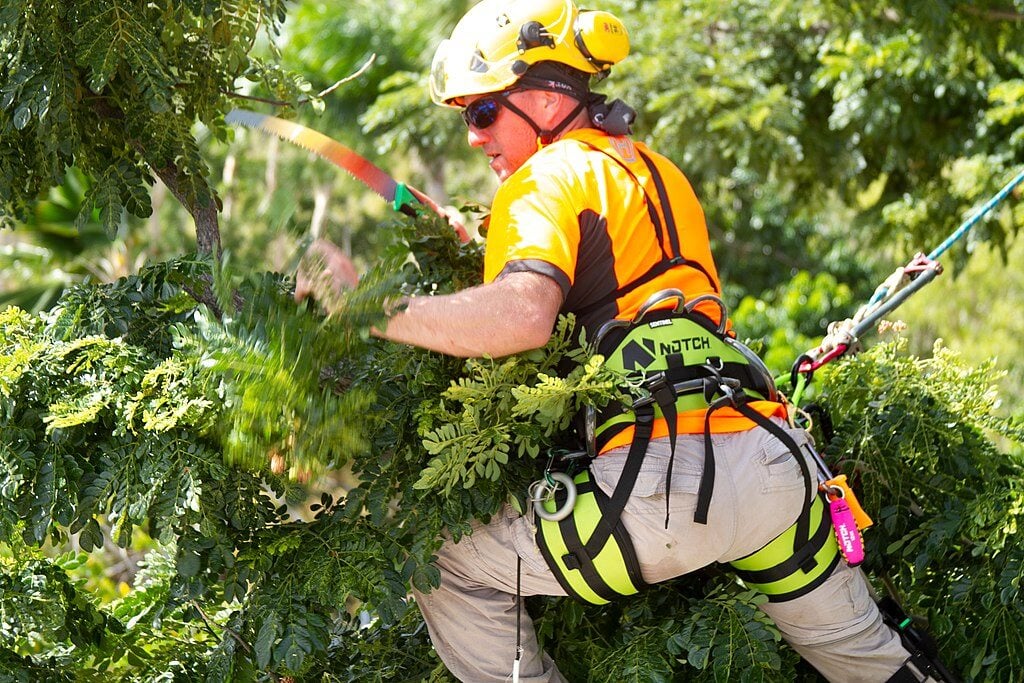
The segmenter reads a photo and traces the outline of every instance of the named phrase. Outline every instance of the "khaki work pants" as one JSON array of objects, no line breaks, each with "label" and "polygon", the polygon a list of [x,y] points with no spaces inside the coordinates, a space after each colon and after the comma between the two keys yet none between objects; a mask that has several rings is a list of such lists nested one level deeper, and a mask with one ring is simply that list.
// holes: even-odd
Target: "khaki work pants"
[{"label": "khaki work pants", "polygon": [[[695,524],[693,516],[704,457],[703,435],[678,435],[672,476],[669,529],[665,528],[665,481],[670,449],[667,438],[652,441],[622,520],[633,541],[646,582],[662,582],[716,562],[726,562],[753,553],[795,522],[803,503],[805,482],[797,463],[784,445],[763,428],[713,436],[717,468],[708,525]],[[535,542],[532,520],[519,515],[507,506],[486,524],[479,523],[457,544],[449,539],[438,553],[441,586],[428,594],[414,593],[437,651],[451,672],[466,683],[510,681],[516,641],[516,586],[517,558],[521,559],[521,595],[566,595],[549,570]],[[809,594],[791,601],[763,606],[792,647],[832,682],[882,683],[909,659],[896,634],[883,623],[862,574],[841,562],[828,580]],[[520,680],[524,683],[565,682],[552,661],[538,646],[532,621],[524,609],[522,613]],[[590,466],[595,481],[611,495],[629,449],[623,448],[600,457]],[[798,444],[809,438],[802,430],[789,430]]]}]

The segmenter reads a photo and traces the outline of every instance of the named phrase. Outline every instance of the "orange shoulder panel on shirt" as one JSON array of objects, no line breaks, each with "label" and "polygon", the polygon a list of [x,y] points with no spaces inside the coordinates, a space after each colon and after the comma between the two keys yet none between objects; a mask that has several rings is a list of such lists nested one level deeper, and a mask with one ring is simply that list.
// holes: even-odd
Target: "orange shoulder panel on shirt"
[{"label": "orange shoulder panel on shirt", "polygon": [[[591,263],[579,263],[580,252],[593,258],[595,249],[603,260],[598,264],[607,292],[593,282],[582,283],[596,298],[644,276],[656,264],[672,257],[673,244],[678,244],[683,258],[701,267],[679,266],[615,300],[614,318],[630,319],[651,293],[673,286],[691,297],[719,291],[719,282],[711,253],[703,211],[688,181],[672,162],[626,137],[613,137],[592,129],[577,130],[539,151],[501,185],[493,201],[485,257],[484,282],[492,281],[513,264],[546,263],[566,292],[576,284],[577,274],[590,274],[591,281],[597,277]],[[672,197],[670,214],[679,237],[670,236],[660,194]],[[592,302],[585,297],[575,302],[577,310]],[[642,158],[649,158],[657,172],[656,178]],[[717,311],[708,309],[717,320]]]}]

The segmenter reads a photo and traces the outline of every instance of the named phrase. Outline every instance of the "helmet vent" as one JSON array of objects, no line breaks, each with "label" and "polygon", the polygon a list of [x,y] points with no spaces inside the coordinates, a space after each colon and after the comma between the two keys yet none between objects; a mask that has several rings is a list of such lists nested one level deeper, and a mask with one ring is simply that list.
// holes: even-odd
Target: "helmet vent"
[{"label": "helmet vent", "polygon": [[487,62],[482,57],[479,51],[476,51],[470,59],[469,69],[473,72],[478,73],[486,73],[489,69]]}]

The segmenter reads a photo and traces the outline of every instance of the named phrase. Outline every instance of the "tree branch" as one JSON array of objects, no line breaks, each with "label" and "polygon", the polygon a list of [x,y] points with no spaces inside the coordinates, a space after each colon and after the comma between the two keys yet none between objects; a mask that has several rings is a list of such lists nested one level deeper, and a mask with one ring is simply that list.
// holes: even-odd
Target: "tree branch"
[{"label": "tree branch", "polygon": [[1003,21],[1020,22],[1024,21],[1024,13],[1017,12],[1013,10],[987,9],[978,8],[971,5],[959,5],[957,8],[967,13],[987,20],[998,21]]},{"label": "tree branch", "polygon": [[[194,599],[189,601],[196,610],[202,619],[207,629],[214,637],[219,639],[220,636],[217,632],[212,621],[197,600]],[[225,625],[220,627],[227,633],[251,655],[254,653],[253,647],[241,637],[241,635],[228,626]]]},{"label": "tree branch", "polygon": [[[357,71],[339,80],[316,95],[317,98],[322,98],[335,90],[342,85],[357,78],[367,71],[376,59],[376,55],[374,52],[368,59]],[[221,94],[232,98],[258,102],[278,106],[291,106],[292,103],[285,101],[243,94],[231,91],[220,90]],[[312,98],[308,97],[298,99],[296,104],[301,105],[310,102]]]},{"label": "tree branch", "polygon": [[[149,165],[171,192],[193,217],[196,226],[197,248],[200,253],[210,253],[219,259],[222,246],[219,229],[218,210],[216,203],[213,199],[205,205],[193,205],[181,188],[180,171],[173,162],[164,166],[156,166],[147,159]],[[144,149],[136,142],[136,150],[146,159]]]},{"label": "tree branch", "polygon": [[[133,138],[128,142],[135,151],[160,179],[182,205],[192,216],[196,226],[197,248],[200,253],[210,253],[219,259],[221,252],[221,243],[218,219],[218,209],[214,199],[204,205],[195,205],[183,191],[181,185],[181,171],[173,161],[163,166],[158,166],[148,157],[146,145],[140,140]],[[99,97],[91,100],[90,106],[100,117],[116,121],[122,121],[126,118],[123,111],[109,102],[107,98]]]}]

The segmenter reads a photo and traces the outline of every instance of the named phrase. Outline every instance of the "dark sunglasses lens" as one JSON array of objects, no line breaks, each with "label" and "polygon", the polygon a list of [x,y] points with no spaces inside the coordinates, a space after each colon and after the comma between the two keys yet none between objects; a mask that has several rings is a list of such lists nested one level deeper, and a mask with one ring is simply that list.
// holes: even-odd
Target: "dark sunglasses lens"
[{"label": "dark sunglasses lens", "polygon": [[483,129],[488,127],[494,123],[497,117],[499,105],[497,101],[489,97],[475,101],[462,111],[463,117],[467,124],[479,129]]}]

